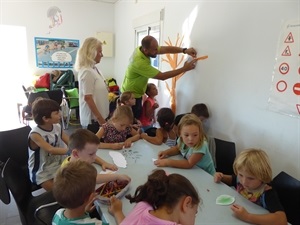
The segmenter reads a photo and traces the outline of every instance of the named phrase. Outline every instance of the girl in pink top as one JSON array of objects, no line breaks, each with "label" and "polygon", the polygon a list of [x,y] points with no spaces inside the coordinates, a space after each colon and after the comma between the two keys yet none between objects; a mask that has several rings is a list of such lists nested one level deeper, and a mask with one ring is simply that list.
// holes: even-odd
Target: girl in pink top
[{"label": "girl in pink top", "polygon": [[201,200],[197,192],[189,180],[180,174],[173,174],[167,175],[164,170],[159,169],[150,174],[146,183],[138,187],[135,192],[134,196],[128,195],[125,197],[131,201],[137,203],[133,209],[125,219],[125,217],[122,211],[122,202],[118,199],[114,197],[111,198],[111,205],[109,210],[114,216],[116,218],[117,224],[124,225],[138,225],[145,224],[168,225],[175,225],[179,224],[184,225],[193,225],[195,222],[195,217],[197,213],[199,204]]},{"label": "girl in pink top", "polygon": [[140,120],[141,121],[143,130],[145,131],[150,128],[153,127],[153,123],[155,122],[155,118],[154,115],[155,109],[159,107],[158,103],[156,101],[155,97],[158,93],[158,91],[156,85],[152,83],[148,83],[146,91],[147,96],[148,96],[144,102],[142,108],[142,114]]}]

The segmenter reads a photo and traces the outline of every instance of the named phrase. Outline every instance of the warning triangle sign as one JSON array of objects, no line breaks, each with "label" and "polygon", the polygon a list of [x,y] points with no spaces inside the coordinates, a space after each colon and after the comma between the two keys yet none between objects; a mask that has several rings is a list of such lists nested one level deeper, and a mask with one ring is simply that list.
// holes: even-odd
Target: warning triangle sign
[{"label": "warning triangle sign", "polygon": [[282,53],[282,56],[291,56],[291,52],[289,47],[288,45]]},{"label": "warning triangle sign", "polygon": [[297,109],[299,114],[300,114],[300,104],[296,104]]},{"label": "warning triangle sign", "polygon": [[294,39],[292,33],[290,32],[286,38],[284,42],[285,43],[293,43],[294,41]]}]

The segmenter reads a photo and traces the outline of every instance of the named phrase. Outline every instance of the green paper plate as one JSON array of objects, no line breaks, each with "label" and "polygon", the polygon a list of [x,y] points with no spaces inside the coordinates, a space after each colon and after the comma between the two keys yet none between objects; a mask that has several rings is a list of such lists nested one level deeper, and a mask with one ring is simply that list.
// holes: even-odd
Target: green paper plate
[{"label": "green paper plate", "polygon": [[217,205],[229,205],[233,203],[234,203],[235,199],[233,196],[227,195],[221,195],[217,197],[216,202]]}]

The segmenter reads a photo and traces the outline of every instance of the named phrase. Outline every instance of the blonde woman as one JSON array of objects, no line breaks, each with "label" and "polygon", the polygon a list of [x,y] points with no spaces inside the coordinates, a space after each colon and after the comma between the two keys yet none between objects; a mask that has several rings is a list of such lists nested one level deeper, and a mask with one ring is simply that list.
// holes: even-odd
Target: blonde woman
[{"label": "blonde woman", "polygon": [[104,78],[99,71],[96,66],[96,64],[100,63],[102,56],[103,58],[102,47],[102,43],[96,38],[91,37],[86,39],[78,51],[76,59],[75,68],[78,72],[79,89],[80,121],[83,128],[87,128],[95,133],[99,130],[99,125],[106,123],[105,119],[109,112],[109,103],[107,97],[108,93]]}]

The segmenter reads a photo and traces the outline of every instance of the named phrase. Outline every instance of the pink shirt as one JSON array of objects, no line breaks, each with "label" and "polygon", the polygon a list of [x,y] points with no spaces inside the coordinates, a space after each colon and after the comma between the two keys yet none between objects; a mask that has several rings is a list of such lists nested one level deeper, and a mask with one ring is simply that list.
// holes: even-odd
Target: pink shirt
[{"label": "pink shirt", "polygon": [[174,222],[160,219],[154,216],[149,213],[150,210],[153,210],[152,206],[145,202],[138,202],[128,216],[126,216],[124,220],[119,224],[122,225],[180,225]]},{"label": "pink shirt", "polygon": [[148,97],[147,98],[143,104],[142,110],[142,114],[140,120],[142,124],[142,126],[149,126],[153,124],[153,119],[154,119],[153,115],[152,117],[147,117],[146,114],[146,107],[144,107],[144,103],[145,104],[147,100],[148,102],[149,100],[150,104],[151,109],[156,102],[155,103],[155,99]]}]

